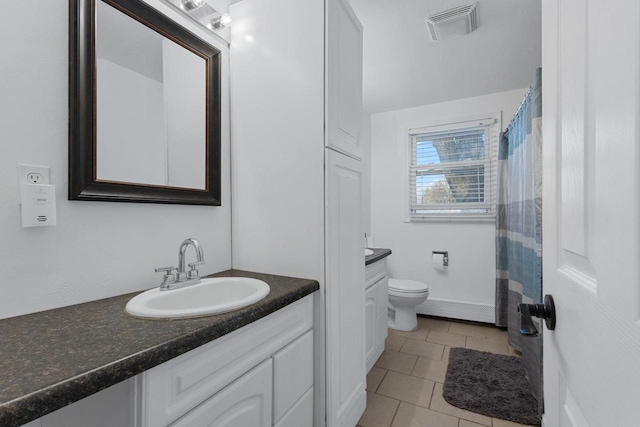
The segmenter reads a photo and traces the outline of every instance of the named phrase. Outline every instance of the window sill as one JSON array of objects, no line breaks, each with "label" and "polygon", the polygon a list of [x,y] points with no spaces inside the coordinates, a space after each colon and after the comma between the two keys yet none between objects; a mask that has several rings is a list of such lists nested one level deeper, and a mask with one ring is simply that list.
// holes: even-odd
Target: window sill
[{"label": "window sill", "polygon": [[495,222],[496,218],[494,214],[489,215],[463,215],[457,216],[447,215],[443,215],[415,216],[406,218],[404,222],[407,223],[439,222]]}]

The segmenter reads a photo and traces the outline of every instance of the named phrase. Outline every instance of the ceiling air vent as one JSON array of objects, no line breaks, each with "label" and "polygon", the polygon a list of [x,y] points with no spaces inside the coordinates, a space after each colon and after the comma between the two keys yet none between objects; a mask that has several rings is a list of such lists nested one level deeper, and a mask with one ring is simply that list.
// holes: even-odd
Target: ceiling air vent
[{"label": "ceiling air vent", "polygon": [[430,35],[433,41],[441,41],[453,38],[470,33],[478,28],[477,9],[477,3],[456,7],[433,15],[425,19],[429,30]]}]

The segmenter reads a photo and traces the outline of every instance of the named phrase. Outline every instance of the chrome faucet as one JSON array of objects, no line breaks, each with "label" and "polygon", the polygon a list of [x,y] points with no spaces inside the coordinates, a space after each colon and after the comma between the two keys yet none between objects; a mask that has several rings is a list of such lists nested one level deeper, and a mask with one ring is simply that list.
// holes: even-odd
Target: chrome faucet
[{"label": "chrome faucet", "polygon": [[[155,272],[164,272],[163,280],[160,286],[160,290],[172,290],[199,283],[200,279],[199,273],[195,266],[204,264],[204,257],[202,247],[196,239],[192,238],[188,238],[182,242],[179,249],[178,268],[170,267],[156,268]],[[187,247],[192,245],[196,251],[197,261],[187,265],[191,268],[188,272],[185,269],[185,255]],[[176,270],[175,275],[172,271]]]}]

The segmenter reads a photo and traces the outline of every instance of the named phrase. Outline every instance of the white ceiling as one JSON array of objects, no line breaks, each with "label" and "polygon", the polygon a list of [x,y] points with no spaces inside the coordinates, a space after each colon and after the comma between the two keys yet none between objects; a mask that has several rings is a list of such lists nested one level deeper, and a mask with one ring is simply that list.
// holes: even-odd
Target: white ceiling
[{"label": "white ceiling", "polygon": [[470,4],[473,0],[349,0],[364,27],[364,109],[371,113],[376,113],[527,87],[532,82],[534,69],[541,65],[541,0],[478,0],[479,29],[466,36],[442,42],[431,42],[425,22],[425,17],[461,5]]}]

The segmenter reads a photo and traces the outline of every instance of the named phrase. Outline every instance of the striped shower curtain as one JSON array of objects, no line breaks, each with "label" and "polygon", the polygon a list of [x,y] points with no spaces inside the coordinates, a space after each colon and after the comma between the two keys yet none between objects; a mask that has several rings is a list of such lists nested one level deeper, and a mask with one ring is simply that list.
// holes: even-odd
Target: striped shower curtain
[{"label": "striped shower curtain", "polygon": [[[541,68],[534,72],[534,81],[519,110],[500,139],[498,159],[498,188],[496,241],[497,257],[496,298],[496,325],[508,328],[509,344],[522,352],[522,360],[533,394],[542,406],[542,337],[528,337],[520,334],[520,318],[516,308],[520,302],[533,303],[542,303],[542,179],[541,175],[542,133]],[[543,330],[539,319],[534,319],[539,333]]]}]

